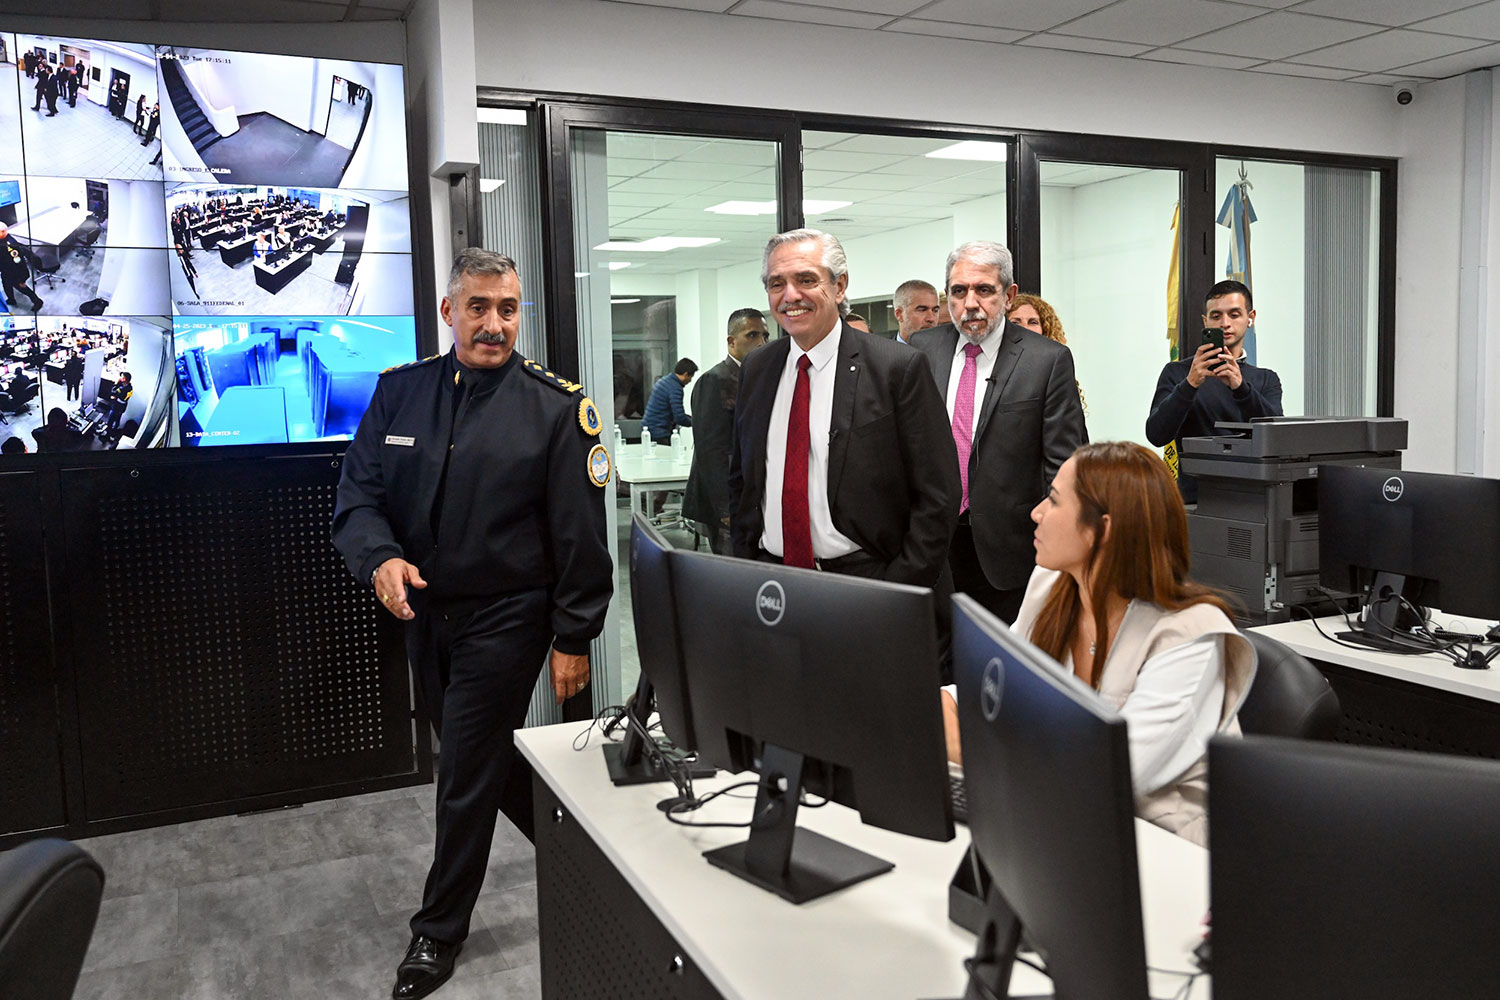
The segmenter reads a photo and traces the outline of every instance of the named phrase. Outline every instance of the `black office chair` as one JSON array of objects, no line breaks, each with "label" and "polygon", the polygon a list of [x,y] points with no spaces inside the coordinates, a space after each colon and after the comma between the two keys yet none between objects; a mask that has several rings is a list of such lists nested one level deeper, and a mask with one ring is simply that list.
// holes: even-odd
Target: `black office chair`
[{"label": "black office chair", "polygon": [[37,273],[37,284],[44,280],[48,282],[48,288],[52,287],[61,282],[66,283],[66,278],[57,277],[57,272],[60,268],[61,262],[59,250],[55,247],[44,243],[38,243],[31,247],[34,257],[35,269]]},{"label": "black office chair", "polygon": [[105,875],[100,865],[81,848],[60,839],[33,840],[0,855],[0,997],[24,997],[28,1000],[68,1000],[73,995],[99,912]]},{"label": "black office chair", "polygon": [[1331,740],[1336,736],[1341,718],[1340,702],[1325,677],[1311,662],[1276,639],[1251,631],[1241,633],[1252,643],[1257,655],[1257,672],[1249,692],[1238,713],[1241,729],[1247,734],[1272,735],[1319,740]]},{"label": "black office chair", "polygon": [[77,241],[76,256],[86,259],[91,259],[95,253],[95,245],[103,234],[103,227],[93,214],[89,214],[76,232]]}]

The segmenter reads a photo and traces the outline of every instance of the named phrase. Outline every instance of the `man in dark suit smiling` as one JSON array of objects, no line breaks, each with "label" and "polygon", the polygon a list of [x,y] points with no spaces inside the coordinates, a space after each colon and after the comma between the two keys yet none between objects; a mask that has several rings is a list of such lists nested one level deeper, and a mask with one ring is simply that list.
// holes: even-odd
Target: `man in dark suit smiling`
[{"label": "man in dark suit smiling", "polygon": [[887,340],[857,331],[839,319],[839,306],[848,285],[847,262],[841,244],[829,234],[804,228],[773,237],[764,250],[762,275],[772,315],[788,335],[746,357],[742,369],[730,470],[731,528],[735,555],[931,587],[941,578],[958,507],[959,487],[955,446],[925,357]]},{"label": "man in dark suit smiling", "polygon": [[955,589],[970,595],[1008,622],[1013,621],[1035,562],[1031,509],[1042,499],[1059,467],[1087,437],[1071,354],[1065,347],[1004,319],[1017,292],[1010,252],[997,242],[970,242],[955,249],[948,258],[945,279],[951,322],[913,335],[912,343],[927,359],[946,402],[946,416],[962,471],[961,499],[954,511],[960,516],[949,556]]}]

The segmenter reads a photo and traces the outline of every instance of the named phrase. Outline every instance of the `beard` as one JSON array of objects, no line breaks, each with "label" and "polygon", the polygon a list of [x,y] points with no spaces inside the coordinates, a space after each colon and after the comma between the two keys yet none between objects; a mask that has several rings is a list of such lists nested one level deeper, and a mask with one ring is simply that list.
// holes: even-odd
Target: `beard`
[{"label": "beard", "polygon": [[[962,335],[972,343],[981,343],[999,325],[1000,319],[996,317],[991,317],[982,310],[967,310],[955,322],[955,326]],[[966,324],[981,321],[986,322],[983,330],[977,333],[972,333],[967,329]],[[999,317],[1003,317],[1003,313],[999,313]]]}]

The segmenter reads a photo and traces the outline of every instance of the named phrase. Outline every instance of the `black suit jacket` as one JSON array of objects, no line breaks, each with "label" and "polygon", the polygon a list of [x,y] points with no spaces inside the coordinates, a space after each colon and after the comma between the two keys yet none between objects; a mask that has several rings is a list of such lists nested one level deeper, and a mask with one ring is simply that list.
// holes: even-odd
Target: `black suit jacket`
[{"label": "black suit jacket", "polygon": [[[926,358],[892,341],[858,331],[843,322],[830,336],[839,336],[829,437],[828,498],[834,527],[884,564],[883,579],[931,587],[939,581],[956,521],[960,492],[956,452],[940,393],[935,392]],[[764,527],[763,506],[768,429],[777,387],[791,349],[792,339],[784,337],[747,356],[741,373],[729,482],[734,554],[753,559]]]},{"label": "black suit jacket", "polygon": [[740,364],[728,357],[699,376],[692,392],[693,440],[693,459],[682,508],[683,516],[717,529],[730,512],[728,482],[735,410],[740,376]]},{"label": "black suit jacket", "polygon": [[[970,457],[970,518],[978,559],[991,586],[1004,590],[1024,587],[1035,565],[1031,509],[1041,500],[1061,464],[1088,438],[1070,352],[1067,347],[1006,321],[991,375],[977,404],[979,416]],[[928,359],[940,393],[946,394],[960,334],[951,323],[914,334],[912,345]]]}]

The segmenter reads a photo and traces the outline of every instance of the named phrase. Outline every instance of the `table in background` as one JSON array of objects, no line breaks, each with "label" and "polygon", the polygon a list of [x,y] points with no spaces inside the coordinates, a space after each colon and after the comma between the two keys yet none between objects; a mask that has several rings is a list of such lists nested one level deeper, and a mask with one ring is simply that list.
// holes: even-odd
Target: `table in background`
[{"label": "table in background", "polygon": [[[858,997],[862,1000],[961,996],[967,978],[962,962],[974,952],[975,937],[947,920],[948,884],[969,843],[965,826],[945,844],[864,826],[855,812],[837,804],[799,812],[799,824],[896,863],[895,870],[798,907],[708,864],[700,852],[745,838],[746,830],[671,826],[654,804],[672,792],[669,784],[614,787],[608,780],[597,733],[582,752],[573,749],[581,723],[520,730],[515,739],[535,770],[537,875],[543,997],[588,1000],[597,997],[724,997],[739,998]],[[1156,827],[1136,821],[1149,966],[1186,971],[1208,902],[1207,852]],[[754,800],[725,796],[690,816],[695,821],[745,822]],[[1011,986],[1015,993],[1051,991],[1045,977],[1018,964]],[[1153,978],[1153,996],[1171,997],[1185,980],[1177,975]],[[721,776],[694,784],[699,793],[753,776]],[[1193,997],[1207,997],[1206,976],[1195,982]]]},{"label": "table in background", "polygon": [[[1339,697],[1343,718],[1338,739],[1344,742],[1500,759],[1500,670],[1470,670],[1456,667],[1449,659],[1437,654],[1403,655],[1341,645],[1319,633],[1318,626],[1330,637],[1349,628],[1341,616],[1318,619],[1317,627],[1308,619],[1258,627],[1253,630],[1279,640],[1320,667]],[[1438,613],[1432,618],[1445,628],[1483,635],[1490,624]]]},{"label": "table in background", "polygon": [[630,487],[631,510],[649,517],[648,498],[658,492],[684,491],[691,471],[691,458],[681,461],[674,458],[670,446],[657,446],[651,456],[647,457],[646,446],[627,444],[614,455],[618,478]]},{"label": "table in background", "polygon": [[255,281],[259,287],[273,294],[278,294],[293,278],[310,268],[313,255],[307,251],[294,251],[288,257],[274,265],[269,266],[259,260],[254,262]]}]

